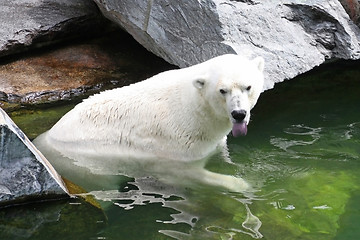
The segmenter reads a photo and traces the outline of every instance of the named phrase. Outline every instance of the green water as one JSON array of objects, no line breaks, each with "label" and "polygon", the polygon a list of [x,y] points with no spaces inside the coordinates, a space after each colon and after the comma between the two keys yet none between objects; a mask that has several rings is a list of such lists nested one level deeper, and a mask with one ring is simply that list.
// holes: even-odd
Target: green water
[{"label": "green water", "polygon": [[[248,136],[239,138],[229,137],[228,143],[231,162],[227,162],[219,155],[211,156],[205,168],[214,172],[242,177],[252,185],[254,191],[246,193],[236,193],[198,183],[187,183],[186,178],[181,182],[163,182],[149,173],[147,177],[132,178],[119,175],[96,175],[83,168],[72,166],[66,168],[58,167],[58,171],[92,193],[97,198],[103,209],[102,211],[78,199],[39,203],[26,206],[18,206],[0,210],[0,239],[197,239],[251,239],[258,238],[274,240],[297,239],[333,239],[340,240],[360,239],[360,229],[357,225],[360,221],[360,176],[360,113],[359,109],[360,91],[360,73],[359,62],[346,65],[336,63],[285,83],[276,85],[275,89],[263,93],[258,103],[252,112],[252,120],[248,128]],[[66,106],[43,110],[35,110],[15,113],[11,115],[16,123],[32,138],[47,129],[73,106]]]}]

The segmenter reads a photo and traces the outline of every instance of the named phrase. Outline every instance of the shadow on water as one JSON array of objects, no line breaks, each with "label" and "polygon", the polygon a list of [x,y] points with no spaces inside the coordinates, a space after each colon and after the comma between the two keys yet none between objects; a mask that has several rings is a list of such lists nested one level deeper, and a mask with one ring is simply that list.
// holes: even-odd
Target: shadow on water
[{"label": "shadow on water", "polygon": [[[191,180],[188,176],[184,175],[180,166],[175,164],[160,164],[161,171],[154,167],[154,163],[122,162],[106,167],[112,171],[106,172],[98,166],[79,164],[70,160],[53,161],[55,168],[63,175],[86,189],[99,200],[106,217],[106,222],[97,219],[97,213],[87,213],[88,209],[71,209],[61,211],[60,217],[50,223],[35,219],[43,233],[67,230],[67,238],[90,239],[246,239],[262,238],[268,239],[355,239],[360,237],[360,232],[354,225],[360,218],[357,193],[360,183],[358,173],[360,169],[360,114],[358,104],[359,100],[360,80],[359,62],[342,63],[336,62],[318,69],[288,82],[276,85],[275,89],[262,94],[257,105],[252,112],[252,119],[247,137],[235,139],[229,136],[228,145],[231,162],[224,160],[221,154],[216,154],[208,159],[205,168],[215,173],[246,179],[254,187],[252,192],[235,192]],[[26,128],[26,124],[41,125],[47,115],[51,116],[52,108],[22,115],[13,114],[15,122],[22,118],[28,118],[30,123],[18,121],[21,128]],[[40,204],[45,213],[52,213],[45,208],[67,209],[69,203],[58,202]],[[100,223],[94,231],[74,226],[83,220]],[[15,219],[4,225],[5,232],[1,231],[0,237],[13,236],[9,231],[19,218]],[[45,239],[44,235],[36,235],[33,231],[22,235],[23,239]],[[56,109],[60,116],[52,116],[48,123],[47,130],[68,108]],[[20,207],[11,209],[13,215],[23,212]],[[27,218],[33,215],[31,211],[23,214]],[[65,217],[65,212],[71,215],[74,210],[74,217]],[[43,127],[37,134],[47,129]],[[188,164],[187,168],[195,167]],[[36,116],[41,117],[37,122]]]}]

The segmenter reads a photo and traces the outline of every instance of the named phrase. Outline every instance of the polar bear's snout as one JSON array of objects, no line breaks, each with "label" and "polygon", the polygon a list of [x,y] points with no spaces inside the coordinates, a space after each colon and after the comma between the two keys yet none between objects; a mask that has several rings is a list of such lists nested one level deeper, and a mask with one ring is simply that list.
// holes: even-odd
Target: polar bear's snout
[{"label": "polar bear's snout", "polygon": [[232,133],[234,137],[243,136],[247,134],[247,123],[246,119],[245,119],[247,115],[247,111],[243,109],[239,109],[241,110],[235,110],[231,111],[231,115],[233,119],[232,125],[233,123],[232,132]]},{"label": "polar bear's snout", "polygon": [[233,117],[236,122],[240,122],[243,121],[246,116],[247,113],[246,110],[240,109],[242,110],[234,110],[231,112],[231,116]]}]

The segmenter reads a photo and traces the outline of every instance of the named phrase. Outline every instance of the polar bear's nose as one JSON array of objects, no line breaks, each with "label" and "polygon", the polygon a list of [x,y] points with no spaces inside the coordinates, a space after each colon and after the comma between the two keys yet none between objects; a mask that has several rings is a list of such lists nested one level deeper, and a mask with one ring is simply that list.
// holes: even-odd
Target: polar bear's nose
[{"label": "polar bear's nose", "polygon": [[237,121],[241,121],[245,118],[246,114],[246,111],[241,109],[242,110],[233,110],[231,113],[232,117]]}]

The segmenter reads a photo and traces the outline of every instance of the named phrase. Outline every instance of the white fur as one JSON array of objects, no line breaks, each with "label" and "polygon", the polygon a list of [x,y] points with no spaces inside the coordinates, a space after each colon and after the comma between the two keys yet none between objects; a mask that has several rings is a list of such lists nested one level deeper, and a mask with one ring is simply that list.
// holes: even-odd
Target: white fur
[{"label": "white fur", "polygon": [[[247,111],[245,120],[248,124],[250,120],[250,109],[253,108],[263,88],[263,73],[264,60],[259,57],[253,60],[249,60],[237,55],[228,54],[214,58],[203,63],[187,68],[163,72],[144,81],[121,88],[102,92],[85,100],[64,116],[46,135],[47,142],[60,152],[69,156],[73,153],[80,154],[84,153],[102,156],[154,156],[168,159],[183,160],[194,160],[203,158],[215,150],[218,144],[222,142],[231,129],[233,120],[231,116],[231,110],[243,109]],[[219,89],[227,90],[227,94],[220,94]],[[250,86],[251,90],[245,90]]]}]

